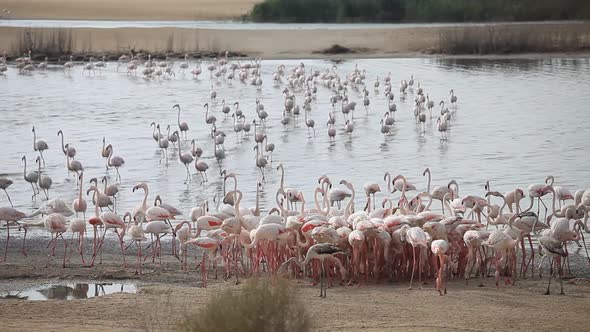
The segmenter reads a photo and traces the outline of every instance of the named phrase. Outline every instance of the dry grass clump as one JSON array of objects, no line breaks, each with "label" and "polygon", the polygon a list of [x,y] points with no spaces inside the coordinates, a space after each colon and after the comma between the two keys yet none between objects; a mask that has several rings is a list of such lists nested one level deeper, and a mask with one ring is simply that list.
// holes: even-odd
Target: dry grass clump
[{"label": "dry grass clump", "polygon": [[198,332],[202,331],[213,332],[219,331],[262,332],[303,332],[311,330],[311,319],[302,303],[298,299],[295,292],[286,280],[281,279],[274,282],[264,279],[249,279],[244,286],[237,290],[225,290],[213,296],[205,306],[196,312],[186,316],[184,320],[177,326],[178,331],[189,332]]}]

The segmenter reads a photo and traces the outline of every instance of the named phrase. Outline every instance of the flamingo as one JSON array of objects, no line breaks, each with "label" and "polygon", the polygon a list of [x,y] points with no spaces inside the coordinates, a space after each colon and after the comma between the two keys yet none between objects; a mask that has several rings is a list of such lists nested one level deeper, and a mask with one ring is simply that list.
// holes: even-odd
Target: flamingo
[{"label": "flamingo", "polygon": [[[133,218],[129,212],[126,212],[123,218],[123,222],[128,217],[129,219],[127,223],[127,230],[128,228],[127,234],[131,239],[131,244],[135,243],[137,247],[138,251],[138,255],[137,264],[135,272],[136,275],[141,275],[142,273],[141,271],[142,263],[141,259],[142,255],[142,242],[146,240],[145,234],[143,229],[140,224],[138,224],[137,220]],[[131,225],[132,219],[134,223]]]},{"label": "flamingo", "polygon": [[[184,164],[186,171],[187,174],[185,180],[185,184],[192,181],[188,167],[188,165],[192,163],[193,159],[192,152],[188,153],[188,152],[183,154],[181,149],[181,145],[179,141],[178,148],[178,158],[180,163]],[[175,131],[174,134],[177,138],[178,136],[178,131]]]},{"label": "flamingo", "polygon": [[62,151],[66,157],[66,166],[69,166],[69,158],[74,158],[76,155],[76,149],[70,145],[69,144],[65,145],[64,142],[64,137],[63,132],[64,131],[60,130],[57,132],[57,136],[61,136],[61,139]]},{"label": "flamingo", "polygon": [[76,217],[78,217],[78,213],[82,211],[84,220],[86,219],[85,214],[87,208],[87,204],[82,195],[83,189],[82,183],[83,179],[83,171],[79,173],[78,179],[80,183],[78,194],[78,197],[73,201],[72,206],[73,210],[75,211]]},{"label": "flamingo", "polygon": [[[185,122],[180,122],[180,115],[181,109],[179,104],[175,104],[172,109],[176,108],[178,109],[178,113],[177,120],[179,129],[182,135],[183,133],[185,137],[186,140],[186,135],[188,130],[189,130],[188,124]],[[186,60],[186,56],[185,54],[185,58]]]},{"label": "flamingo", "polygon": [[111,144],[109,144],[106,148],[107,152],[108,150],[108,155],[107,164],[109,167],[113,167],[116,169],[117,175],[116,180],[117,178],[120,182],[121,181],[121,177],[119,172],[119,168],[123,166],[125,162],[123,158],[119,156],[113,156],[113,148]]},{"label": "flamingo", "polygon": [[209,167],[207,163],[203,161],[199,160],[199,158],[202,153],[202,149],[200,153],[199,153],[198,149],[195,144],[195,140],[191,140],[192,148],[192,154],[195,158],[195,167],[197,171],[198,171],[202,178],[202,180],[201,184],[208,181],[206,173]]},{"label": "flamingo", "polygon": [[117,184],[113,184],[109,185],[108,184],[107,176],[103,176],[101,182],[104,183],[104,194],[108,197],[112,197],[113,207],[113,211],[116,212],[117,200],[117,196],[116,196],[119,191],[118,185]]},{"label": "flamingo", "polygon": [[38,175],[39,173],[38,180],[38,187],[39,187],[44,190],[45,195],[48,201],[49,199],[49,190],[51,187],[52,183],[52,179],[41,172],[41,161],[40,157],[36,157],[36,162],[38,165]]},{"label": "flamingo", "polygon": [[327,243],[321,243],[313,245],[309,248],[303,261],[299,261],[296,257],[292,257],[283,263],[278,271],[281,271],[287,267],[291,262],[295,262],[302,270],[313,259],[318,259],[320,262],[321,271],[320,276],[320,297],[326,298],[326,285],[325,281],[326,275],[325,266],[325,260],[328,259],[332,260],[338,265],[342,280],[346,279],[346,271],[340,259],[334,256],[339,254],[347,256],[349,255],[346,251],[335,245]]},{"label": "flamingo", "polygon": [[412,272],[409,289],[412,289],[412,286],[414,275],[416,268],[416,248],[420,249],[418,250],[419,257],[418,274],[420,286],[422,284],[421,280],[422,260],[422,247],[428,248],[427,240],[427,236],[425,232],[419,227],[412,227],[407,230],[406,237],[407,240],[412,247],[413,251],[413,257]]},{"label": "flamingo", "polygon": [[[539,238],[539,243],[545,253],[542,258],[541,263],[539,266],[539,270],[541,269],[541,265],[546,257],[549,257],[550,263],[550,275],[547,289],[544,295],[550,295],[550,290],[551,280],[554,274],[554,268],[555,258],[567,257],[561,242],[549,236],[543,236]],[[557,264],[555,264],[555,268],[558,269],[560,285],[560,294],[564,294],[563,289],[563,284],[561,274],[561,268],[558,268]]]},{"label": "flamingo", "polygon": [[[5,247],[4,257],[2,261],[7,261],[7,256],[8,246],[10,238],[10,223],[16,223],[17,225],[20,220],[26,217],[26,214],[15,209],[11,207],[0,207],[0,221],[5,221],[7,229],[7,237]],[[23,242],[23,253],[25,252],[24,250],[25,240]],[[25,229],[25,238],[26,240],[26,227]]]},{"label": "flamingo", "polygon": [[206,252],[202,254],[202,260],[200,264],[202,272],[202,288],[206,288],[207,284],[207,280],[206,259],[209,256],[213,255],[218,249],[221,241],[217,239],[209,237],[199,237],[190,239],[185,243],[188,245],[193,245]]},{"label": "flamingo", "polygon": [[[64,245],[64,255],[63,259],[62,268],[65,268],[65,264],[67,255],[67,248],[68,244],[66,240],[63,235],[67,230],[67,222],[66,218],[62,215],[57,213],[53,213],[48,215],[43,218],[43,222],[44,226],[51,234],[51,240],[48,245],[48,247],[51,247],[50,252],[48,256],[48,261],[45,267],[48,267],[51,258],[54,254],[58,239],[60,237],[62,238]],[[53,237],[55,233],[55,238]]]},{"label": "flamingo", "polygon": [[449,249],[449,243],[443,239],[439,239],[435,240],[431,243],[431,250],[434,255],[438,257],[439,261],[439,267],[438,274],[436,280],[436,287],[440,295],[442,296],[444,290],[444,296],[447,293],[445,275],[444,277],[445,272],[445,268],[446,262],[450,259],[445,255]]},{"label": "flamingo", "polygon": [[[33,199],[39,194],[39,190],[38,183],[39,173],[34,171],[30,172],[27,173],[27,169],[26,167],[27,163],[26,160],[26,156],[22,155],[24,156],[21,158],[24,163],[24,167],[23,172],[25,181],[31,184],[31,185],[33,192],[32,199]],[[35,186],[32,185],[34,184]],[[35,188],[36,185],[36,190]]]},{"label": "flamingo", "polygon": [[43,155],[43,151],[48,149],[48,146],[46,142],[42,140],[37,140],[35,127],[33,125],[32,130],[34,136],[33,143],[34,151],[38,151],[41,159],[43,163],[43,167],[45,167],[45,161]]},{"label": "flamingo", "polygon": [[[125,257],[124,242],[123,238],[124,238],[127,226],[120,216],[115,213],[110,211],[105,211],[107,212],[102,212],[99,216],[100,221],[101,221],[104,228],[103,234],[98,246],[98,250],[101,255],[102,253],[102,248],[104,244],[106,233],[109,229],[113,229],[118,237],[125,268],[127,266]],[[93,257],[91,265],[93,265],[96,255],[93,255]],[[118,229],[121,229],[121,232],[119,233]]]},{"label": "flamingo", "polygon": [[8,193],[6,190],[7,188],[13,184],[13,181],[9,179],[2,177],[0,177],[0,189],[2,189],[5,193],[9,202],[11,205],[11,207],[15,207],[14,206]]}]

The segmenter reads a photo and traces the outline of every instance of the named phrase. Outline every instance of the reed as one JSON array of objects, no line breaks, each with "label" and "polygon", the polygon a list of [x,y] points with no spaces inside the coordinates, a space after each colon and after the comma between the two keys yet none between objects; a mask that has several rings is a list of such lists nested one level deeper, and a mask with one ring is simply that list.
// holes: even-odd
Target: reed
[{"label": "reed", "polygon": [[496,54],[519,53],[550,52],[564,52],[590,50],[590,41],[587,34],[582,34],[575,30],[563,30],[557,29],[542,33],[524,26],[519,28],[500,26],[483,26],[466,28],[460,27],[452,29],[443,29],[439,34],[439,45],[436,52],[446,54]]},{"label": "reed", "polygon": [[30,28],[26,28],[18,33],[17,44],[12,48],[17,50],[21,53],[25,53],[29,50],[34,50],[36,54],[42,54],[43,56],[54,57],[58,57],[65,54],[71,54],[72,50],[72,34],[70,30],[62,28],[54,29],[49,33],[34,33]]}]

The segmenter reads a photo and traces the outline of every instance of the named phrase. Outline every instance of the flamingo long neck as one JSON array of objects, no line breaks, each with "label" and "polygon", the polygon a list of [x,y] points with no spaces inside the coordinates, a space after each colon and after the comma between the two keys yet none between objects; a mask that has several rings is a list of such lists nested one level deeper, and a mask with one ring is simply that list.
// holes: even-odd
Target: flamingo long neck
[{"label": "flamingo long neck", "polygon": [[507,202],[505,196],[503,195],[499,196],[503,199],[503,204],[499,211],[499,215],[500,217],[503,213],[504,208],[507,206]]},{"label": "flamingo long neck", "polygon": [[181,110],[179,106],[178,108],[177,119],[178,125],[180,128],[180,112]]},{"label": "flamingo long neck", "polygon": [[256,216],[260,216],[259,199],[259,187],[257,183],[256,198],[256,202],[255,209],[253,214]]},{"label": "flamingo long neck", "polygon": [[284,168],[281,164],[280,166],[281,170],[281,174],[280,189],[283,190],[284,190]]},{"label": "flamingo long neck", "polygon": [[447,200],[448,194],[443,197],[443,203],[445,207],[449,212],[452,217],[456,216],[455,215],[455,212],[450,205],[449,201]]},{"label": "flamingo long neck", "polygon": [[389,192],[393,192],[392,189],[392,185],[391,176],[389,172],[388,171],[385,175],[385,179],[387,183],[387,187]]},{"label": "flamingo long neck", "polygon": [[239,191],[234,191],[234,192],[237,197],[234,204],[235,211],[235,215],[241,223],[242,219],[240,212],[240,204],[242,197],[242,193]]},{"label": "flamingo long neck", "polygon": [[26,179],[26,174],[27,174],[26,170],[27,166],[26,157],[24,160],[23,158],[24,164],[24,171],[23,169],[24,176]]},{"label": "flamingo long neck", "polygon": [[67,153],[64,143],[64,138],[63,133],[60,132],[61,140],[61,144],[63,153],[67,155]]},{"label": "flamingo long neck", "polygon": [[146,188],[145,186],[144,191],[144,198],[142,203],[142,207],[145,213],[145,210],[147,210],[147,200],[149,191],[147,186]]},{"label": "flamingo long neck", "polygon": [[431,173],[429,169],[427,169],[428,179],[427,190],[430,194],[431,184]]},{"label": "flamingo long neck", "polygon": [[113,154],[113,150],[111,146],[108,150],[109,150],[108,158],[107,160],[107,164],[110,166],[112,166],[111,159]]},{"label": "flamingo long neck", "polygon": [[94,186],[93,200],[95,203],[95,217],[99,217],[99,212],[98,193],[98,189],[95,187]]},{"label": "flamingo long neck", "polygon": [[[156,126],[154,123],[153,127],[153,131],[152,134],[154,138],[158,137],[159,140],[159,137],[157,136],[156,135]],[[104,148],[104,141],[103,143],[103,150]]]},{"label": "flamingo long neck", "polygon": [[423,210],[423,211],[427,211],[430,210],[430,207],[433,201],[431,196],[428,196],[428,203],[424,209]]},{"label": "flamingo long neck", "polygon": [[352,194],[350,199],[345,208],[344,215],[345,222],[347,220],[354,208],[355,191],[353,186],[351,184],[349,188],[351,190]]},{"label": "flamingo long neck", "polygon": [[78,197],[79,202],[83,201],[82,200],[82,196],[83,188],[82,190],[83,184],[83,174],[84,173],[80,174],[80,185]]}]

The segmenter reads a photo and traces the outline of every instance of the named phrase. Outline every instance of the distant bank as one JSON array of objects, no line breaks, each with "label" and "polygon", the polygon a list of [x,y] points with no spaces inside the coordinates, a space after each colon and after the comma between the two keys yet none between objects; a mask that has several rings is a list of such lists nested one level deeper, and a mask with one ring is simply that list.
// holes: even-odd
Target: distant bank
[{"label": "distant bank", "polygon": [[324,29],[319,25],[313,29],[231,29],[156,27],[150,28],[124,27],[106,29],[93,27],[76,28],[22,27],[0,27],[0,50],[5,50],[14,55],[19,55],[31,48],[37,55],[46,54],[52,58],[67,54],[106,54],[114,57],[132,50],[158,54],[172,53],[176,55],[187,53],[196,56],[207,56],[226,51],[249,56],[266,58],[387,57],[421,56],[433,54],[505,54],[559,52],[590,52],[590,22],[531,22],[525,23],[441,25],[437,26],[406,26],[391,28],[356,28],[349,25]]}]

